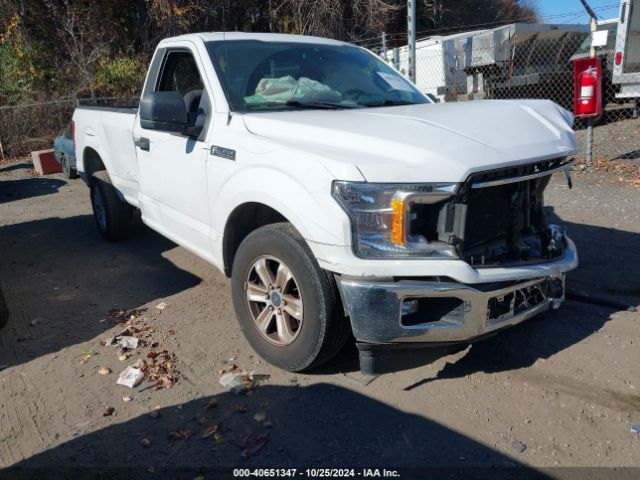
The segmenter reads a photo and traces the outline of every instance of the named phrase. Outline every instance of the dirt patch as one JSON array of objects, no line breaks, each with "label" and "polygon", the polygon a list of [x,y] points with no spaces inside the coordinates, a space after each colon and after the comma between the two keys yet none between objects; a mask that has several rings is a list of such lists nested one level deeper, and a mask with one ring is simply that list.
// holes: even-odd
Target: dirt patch
[{"label": "dirt patch", "polygon": [[[51,466],[121,468],[158,474],[186,469],[185,478],[212,475],[216,466],[313,466],[328,465],[457,467],[462,473],[499,472],[503,469],[580,466],[601,467],[640,466],[640,437],[630,429],[639,422],[638,313],[575,302],[485,341],[421,367],[369,380],[357,373],[357,357],[352,344],[331,364],[310,374],[295,375],[275,369],[257,358],[241,335],[233,313],[228,280],[207,263],[139,224],[130,240],[116,245],[101,241],[90,213],[88,190],[80,180],[68,181],[58,175],[44,179],[30,177],[28,164],[14,164],[0,178],[0,279],[10,313],[8,325],[0,332],[0,374],[0,467],[46,468]],[[562,175],[552,180],[547,196],[549,213],[564,223],[579,248],[581,267],[568,278],[571,287],[634,304],[640,303],[640,253],[639,190],[614,182],[615,171],[575,175],[575,188],[569,190]],[[124,330],[120,321],[107,320],[109,311],[143,311],[147,322],[164,340],[160,349],[176,354],[181,379],[170,388],[129,388],[115,384],[118,373],[135,360],[145,358],[151,347],[133,349],[126,360],[120,360],[115,347],[105,347],[102,341]],[[220,374],[234,367],[271,376],[249,392],[235,395],[219,384]],[[169,306],[161,310],[154,308],[162,301]]]}]

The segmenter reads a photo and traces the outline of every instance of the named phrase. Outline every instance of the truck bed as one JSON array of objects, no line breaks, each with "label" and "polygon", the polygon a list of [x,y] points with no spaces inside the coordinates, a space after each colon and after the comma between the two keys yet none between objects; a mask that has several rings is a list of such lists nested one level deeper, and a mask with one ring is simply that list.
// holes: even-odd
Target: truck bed
[{"label": "truck bed", "polygon": [[[126,200],[134,206],[138,205],[138,165],[133,137],[133,129],[137,112],[136,107],[81,105],[77,107],[73,117],[75,124],[75,137],[77,142],[87,141],[85,145],[76,145],[77,152],[84,152],[86,146],[96,151],[106,166],[112,182],[124,196]],[[78,157],[78,171],[82,174],[86,173],[84,160]]]}]

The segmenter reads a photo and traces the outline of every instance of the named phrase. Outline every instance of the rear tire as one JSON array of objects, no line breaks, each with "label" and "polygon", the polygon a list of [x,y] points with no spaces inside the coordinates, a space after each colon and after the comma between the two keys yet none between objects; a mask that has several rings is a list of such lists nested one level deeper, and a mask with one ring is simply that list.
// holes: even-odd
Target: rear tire
[{"label": "rear tire", "polygon": [[93,174],[90,181],[91,199],[94,217],[100,233],[106,240],[114,242],[123,240],[128,236],[130,224],[132,219],[133,207],[120,198],[116,189],[111,183],[108,173],[105,171],[98,171]]},{"label": "rear tire", "polygon": [[232,293],[235,310],[242,331],[254,350],[268,362],[282,369],[294,372],[314,368],[333,358],[345,344],[350,332],[350,325],[344,315],[338,290],[333,276],[319,266],[308,246],[298,232],[289,223],[276,223],[259,228],[245,238],[237,251],[232,268]]}]

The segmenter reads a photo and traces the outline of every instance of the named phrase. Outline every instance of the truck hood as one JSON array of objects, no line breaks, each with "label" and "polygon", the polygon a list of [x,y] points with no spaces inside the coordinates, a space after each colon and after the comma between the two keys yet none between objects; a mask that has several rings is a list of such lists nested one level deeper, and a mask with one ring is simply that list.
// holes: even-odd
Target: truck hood
[{"label": "truck hood", "polygon": [[310,110],[244,114],[245,126],[249,132],[269,139],[283,146],[306,151],[320,158],[324,165],[338,179],[355,166],[368,182],[461,182],[474,172],[569,155],[577,151],[576,139],[571,127],[573,118],[569,112],[552,102],[545,100],[489,100],[468,102],[338,110]]}]

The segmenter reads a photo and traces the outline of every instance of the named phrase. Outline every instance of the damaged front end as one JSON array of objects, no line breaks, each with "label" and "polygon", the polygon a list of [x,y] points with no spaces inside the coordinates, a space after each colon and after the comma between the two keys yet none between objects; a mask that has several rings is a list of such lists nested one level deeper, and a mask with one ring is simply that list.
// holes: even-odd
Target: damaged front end
[{"label": "damaged front end", "polygon": [[[476,281],[468,284],[429,269],[429,262],[425,260],[423,276],[397,276],[374,278],[340,275],[336,277],[360,352],[361,369],[367,373],[379,373],[401,368],[393,359],[398,352],[407,353],[410,358],[416,358],[413,351],[426,347],[459,345],[480,339],[561,305],[564,300],[565,274],[577,265],[576,248],[560,226],[548,223],[544,209],[543,195],[553,173],[567,171],[573,161],[564,158],[474,174],[455,188],[439,185],[414,193],[407,189],[394,196],[388,195],[380,200],[368,191],[362,197],[378,209],[365,210],[361,217],[354,216],[357,226],[382,225],[381,231],[391,230],[390,240],[385,246],[394,243],[394,232],[401,243],[385,249],[396,255],[417,255],[466,263],[465,268],[473,271]],[[388,199],[403,199],[398,208],[377,208]],[[370,221],[377,212],[390,216],[390,221]],[[342,190],[340,199],[363,203],[354,195],[347,197]],[[362,244],[363,233],[354,228],[354,238]],[[362,256],[362,250],[354,249],[357,255]]]},{"label": "damaged front end", "polygon": [[543,193],[553,173],[568,169],[573,162],[563,158],[517,167],[490,171],[472,175],[458,190],[455,195],[437,203],[412,203],[409,237],[423,237],[432,242],[440,242],[453,246],[459,257],[474,267],[501,267],[529,263],[537,263],[556,259],[562,256],[566,245],[563,227],[548,223],[543,206]]}]

